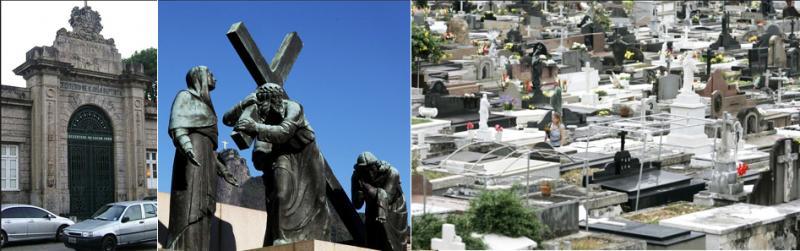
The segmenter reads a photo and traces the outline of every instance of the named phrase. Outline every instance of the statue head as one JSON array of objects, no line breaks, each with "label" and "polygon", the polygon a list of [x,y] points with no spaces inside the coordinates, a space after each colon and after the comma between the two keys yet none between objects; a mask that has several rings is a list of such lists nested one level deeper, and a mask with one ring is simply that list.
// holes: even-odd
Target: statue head
[{"label": "statue head", "polygon": [[354,166],[355,171],[363,174],[367,175],[369,179],[374,180],[379,172],[384,171],[381,170],[383,165],[380,164],[380,160],[372,153],[367,151],[368,152],[363,152],[358,156],[356,164]]},{"label": "statue head", "polygon": [[190,69],[186,76],[186,81],[188,89],[190,92],[199,97],[205,102],[210,104],[211,102],[210,96],[209,92],[215,88],[216,80],[214,76],[206,66],[195,66]]},{"label": "statue head", "polygon": [[258,100],[259,114],[266,115],[270,111],[275,111],[279,114],[283,114],[284,108],[283,104],[283,100],[288,98],[284,90],[280,85],[272,83],[267,83],[258,87],[256,94]]}]

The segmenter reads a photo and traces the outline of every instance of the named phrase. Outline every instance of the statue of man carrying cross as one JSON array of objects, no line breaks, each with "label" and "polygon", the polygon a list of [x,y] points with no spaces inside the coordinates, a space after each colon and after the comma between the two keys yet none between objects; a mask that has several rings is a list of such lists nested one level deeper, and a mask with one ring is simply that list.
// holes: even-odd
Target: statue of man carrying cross
[{"label": "statue of man carrying cross", "polygon": [[[253,148],[253,163],[255,168],[264,172],[263,178],[268,218],[264,242],[264,246],[278,245],[312,239],[336,242],[349,241],[356,244],[363,242],[363,223],[327,164],[315,141],[315,134],[305,117],[302,105],[289,98],[283,87],[287,76],[302,47],[302,42],[296,32],[288,33],[270,64],[264,59],[243,23],[239,22],[232,25],[227,35],[232,44],[257,84],[256,91],[250,94],[224,114],[223,123],[234,128],[232,136],[239,149]],[[338,214],[348,231],[347,239],[332,233],[333,225]]]}]

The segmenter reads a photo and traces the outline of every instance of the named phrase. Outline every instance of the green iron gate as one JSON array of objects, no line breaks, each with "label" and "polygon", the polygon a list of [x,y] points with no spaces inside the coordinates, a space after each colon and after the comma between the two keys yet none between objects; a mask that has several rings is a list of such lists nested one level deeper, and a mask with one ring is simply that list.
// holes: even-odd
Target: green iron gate
[{"label": "green iron gate", "polygon": [[115,189],[114,180],[113,133],[113,129],[109,119],[100,109],[94,106],[82,106],[71,116],[68,126],[68,158],[69,168],[68,172],[70,199],[70,214],[82,219],[89,217],[102,206],[108,203],[114,202],[114,193]]}]

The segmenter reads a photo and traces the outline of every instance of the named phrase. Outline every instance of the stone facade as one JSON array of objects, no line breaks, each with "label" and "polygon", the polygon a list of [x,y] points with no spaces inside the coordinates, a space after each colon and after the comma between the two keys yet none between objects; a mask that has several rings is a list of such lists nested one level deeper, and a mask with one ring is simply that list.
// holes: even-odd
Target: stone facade
[{"label": "stone facade", "polygon": [[[100,15],[87,6],[82,8],[74,7],[70,21],[72,32],[63,28],[58,31],[53,45],[35,47],[27,52],[25,62],[14,70],[15,74],[23,76],[27,84],[26,88],[3,86],[2,105],[2,144],[18,144],[20,148],[19,174],[20,178],[19,192],[3,192],[2,203],[24,203],[40,206],[59,214],[70,215],[70,168],[68,130],[70,121],[78,108],[91,106],[105,115],[112,129],[113,181],[113,196],[115,201],[134,200],[155,194],[155,189],[148,189],[146,179],[145,152],[157,150],[157,118],[154,103],[145,102],[145,90],[150,81],[144,74],[142,65],[124,65],[112,39],[105,39],[101,34]],[[89,158],[98,158],[93,154],[85,154]]]}]

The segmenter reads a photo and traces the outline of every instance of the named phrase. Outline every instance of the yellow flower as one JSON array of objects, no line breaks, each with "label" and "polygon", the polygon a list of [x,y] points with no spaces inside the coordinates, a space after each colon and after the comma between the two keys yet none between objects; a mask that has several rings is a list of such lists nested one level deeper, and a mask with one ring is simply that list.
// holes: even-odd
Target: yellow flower
[{"label": "yellow flower", "polygon": [[631,51],[626,51],[624,55],[624,58],[630,60],[632,60],[636,54]]}]

